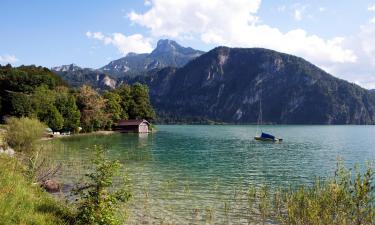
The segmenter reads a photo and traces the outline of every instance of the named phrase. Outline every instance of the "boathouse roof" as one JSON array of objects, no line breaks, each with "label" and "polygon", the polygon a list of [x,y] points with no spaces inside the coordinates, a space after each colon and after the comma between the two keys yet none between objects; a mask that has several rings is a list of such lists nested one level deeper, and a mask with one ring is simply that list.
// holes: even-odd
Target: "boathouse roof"
[{"label": "boathouse roof", "polygon": [[146,120],[142,119],[144,120],[121,120],[118,124],[118,126],[130,126],[139,125],[143,123],[147,123],[149,125],[151,124]]}]

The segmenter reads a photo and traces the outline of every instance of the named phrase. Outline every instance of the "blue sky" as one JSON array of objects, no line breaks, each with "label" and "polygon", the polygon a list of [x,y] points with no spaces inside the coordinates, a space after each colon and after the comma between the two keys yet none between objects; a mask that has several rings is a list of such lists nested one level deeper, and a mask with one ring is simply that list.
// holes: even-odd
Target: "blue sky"
[{"label": "blue sky", "polygon": [[14,65],[29,64],[43,65],[49,67],[73,63],[86,67],[98,68],[130,52],[150,52],[160,38],[171,38],[184,45],[207,51],[218,45],[224,45],[234,47],[262,47],[269,48],[303,57],[338,77],[357,83],[367,88],[375,88],[375,0],[342,0],[338,1],[328,0],[281,0],[277,1],[257,0],[209,0],[205,1],[193,0],[150,0],[146,1],[126,0],[101,0],[91,1],[87,0],[41,1],[0,0],[1,13],[0,18],[2,22],[0,40],[0,65],[10,62]]}]

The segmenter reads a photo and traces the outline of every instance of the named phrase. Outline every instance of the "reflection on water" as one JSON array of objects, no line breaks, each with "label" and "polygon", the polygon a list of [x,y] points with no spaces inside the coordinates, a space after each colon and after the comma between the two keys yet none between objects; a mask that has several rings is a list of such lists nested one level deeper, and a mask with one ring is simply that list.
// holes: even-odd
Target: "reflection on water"
[{"label": "reflection on water", "polygon": [[221,221],[225,219],[240,223],[248,222],[246,215],[247,206],[246,193],[249,185],[267,184],[281,186],[294,185],[313,182],[316,176],[332,175],[338,156],[342,157],[348,166],[375,159],[375,126],[266,126],[262,129],[285,139],[281,144],[257,142],[253,140],[256,126],[207,126],[177,125],[175,126],[158,126],[158,132],[151,134],[122,134],[81,136],[54,140],[44,144],[54,146],[49,156],[65,165],[59,177],[63,183],[76,183],[90,166],[90,160],[93,155],[92,146],[100,144],[109,149],[109,157],[121,161],[132,179],[134,196],[131,207],[132,211],[131,221],[156,220],[160,222],[163,218],[178,224],[190,222],[195,219],[204,220],[215,218]]}]

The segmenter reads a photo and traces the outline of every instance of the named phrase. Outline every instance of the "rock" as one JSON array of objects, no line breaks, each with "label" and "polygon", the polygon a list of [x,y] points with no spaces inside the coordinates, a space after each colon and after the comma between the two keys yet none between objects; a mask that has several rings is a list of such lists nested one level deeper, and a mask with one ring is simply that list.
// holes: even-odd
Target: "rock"
[{"label": "rock", "polygon": [[12,148],[8,147],[8,148],[4,150],[1,146],[0,149],[0,154],[6,154],[10,156],[14,156],[15,152]]},{"label": "rock", "polygon": [[52,193],[55,192],[59,192],[60,190],[60,186],[58,182],[53,180],[47,180],[42,183],[42,187],[48,192]]},{"label": "rock", "polygon": [[10,156],[14,156],[15,152],[12,148],[8,147],[4,152],[6,154]]}]

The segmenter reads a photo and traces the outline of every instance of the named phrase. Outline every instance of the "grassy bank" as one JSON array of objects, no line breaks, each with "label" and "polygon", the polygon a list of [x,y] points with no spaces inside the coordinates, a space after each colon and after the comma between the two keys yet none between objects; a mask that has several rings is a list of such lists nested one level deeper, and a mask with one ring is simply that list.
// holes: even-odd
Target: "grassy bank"
[{"label": "grassy bank", "polygon": [[23,173],[24,172],[22,166],[14,159],[4,155],[0,155],[0,225],[24,224],[53,225],[68,224],[71,219],[71,212],[65,207],[63,203],[52,198],[49,194],[42,190],[39,186],[33,185],[26,179]]}]

